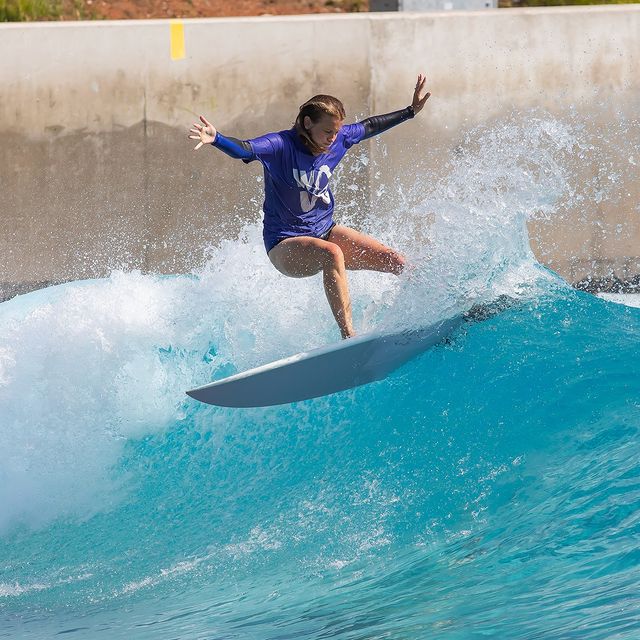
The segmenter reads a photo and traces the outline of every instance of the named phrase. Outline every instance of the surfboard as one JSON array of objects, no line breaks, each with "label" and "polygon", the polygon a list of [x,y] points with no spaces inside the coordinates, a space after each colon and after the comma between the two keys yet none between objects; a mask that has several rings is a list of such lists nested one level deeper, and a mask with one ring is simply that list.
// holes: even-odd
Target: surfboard
[{"label": "surfboard", "polygon": [[464,322],[464,315],[459,315],[422,328],[391,333],[373,332],[297,354],[193,389],[186,392],[190,397],[205,403],[226,407],[259,407],[286,404],[332,394],[383,379],[406,362],[450,336]]}]

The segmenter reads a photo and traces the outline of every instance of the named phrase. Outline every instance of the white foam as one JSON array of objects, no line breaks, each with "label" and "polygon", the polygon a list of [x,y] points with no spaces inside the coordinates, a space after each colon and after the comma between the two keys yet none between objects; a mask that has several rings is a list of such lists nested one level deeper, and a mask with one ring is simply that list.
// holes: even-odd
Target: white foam
[{"label": "white foam", "polygon": [[605,293],[601,293],[597,296],[607,301],[628,306],[638,308],[640,308],[640,294],[619,294]]},{"label": "white foam", "polygon": [[181,280],[167,281],[132,273],[115,273],[107,280],[81,283],[21,297],[0,306],[0,503],[0,531],[19,522],[38,527],[56,517],[70,515],[85,517],[115,500],[118,486],[111,468],[117,461],[127,439],[165,428],[176,420],[186,378],[177,371],[168,371],[161,359],[160,347],[171,345],[175,334],[173,306],[190,284]]}]

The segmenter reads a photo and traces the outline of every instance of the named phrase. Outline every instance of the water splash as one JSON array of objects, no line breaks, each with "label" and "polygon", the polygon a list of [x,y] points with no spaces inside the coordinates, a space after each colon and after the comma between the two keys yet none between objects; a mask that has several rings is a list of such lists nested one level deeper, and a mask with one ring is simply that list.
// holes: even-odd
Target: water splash
[{"label": "water splash", "polygon": [[[1,531],[18,522],[41,527],[58,517],[91,515],[95,510],[116,503],[122,479],[115,481],[113,471],[127,441],[170,428],[188,415],[183,390],[199,383],[335,340],[336,331],[319,278],[293,280],[276,273],[264,254],[259,223],[248,224],[238,239],[225,241],[211,250],[207,264],[192,276],[168,278],[115,271],[109,279],[55,287],[1,305],[0,380],[0,410],[3,442]],[[532,295],[533,283],[549,278],[541,272],[530,251],[525,223],[532,215],[549,214],[568,187],[561,159],[574,148],[571,129],[555,121],[539,117],[519,126],[513,121],[469,133],[464,148],[451,159],[447,176],[435,182],[419,181],[410,197],[415,204],[408,210],[402,204],[379,229],[367,229],[391,244],[404,247],[413,264],[406,277],[352,272],[350,278],[356,324],[364,331],[375,326],[406,327],[428,323],[504,294],[514,297]]]}]

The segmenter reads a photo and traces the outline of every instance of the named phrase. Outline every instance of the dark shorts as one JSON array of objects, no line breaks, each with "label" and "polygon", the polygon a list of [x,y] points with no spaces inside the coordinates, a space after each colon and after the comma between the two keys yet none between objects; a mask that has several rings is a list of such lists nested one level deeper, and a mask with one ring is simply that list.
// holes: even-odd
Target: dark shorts
[{"label": "dark shorts", "polygon": [[320,236],[320,239],[327,241],[329,238],[331,234],[333,229],[336,225],[334,221],[325,233]]},{"label": "dark shorts", "polygon": [[[317,237],[320,239],[327,241],[332,233],[333,229],[336,225],[334,221],[326,232],[319,236],[309,236],[312,237]],[[281,242],[292,237],[306,237],[304,236],[288,236],[284,237],[277,238],[274,245],[267,249],[267,254],[276,246]]]}]

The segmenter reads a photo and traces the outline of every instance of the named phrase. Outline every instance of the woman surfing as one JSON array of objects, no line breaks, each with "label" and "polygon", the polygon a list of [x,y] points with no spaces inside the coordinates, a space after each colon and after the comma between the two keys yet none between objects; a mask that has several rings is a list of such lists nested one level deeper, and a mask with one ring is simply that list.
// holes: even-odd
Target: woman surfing
[{"label": "woman surfing", "polygon": [[421,73],[417,79],[411,105],[399,111],[367,118],[354,124],[344,124],[345,110],[340,100],[330,95],[316,95],[301,106],[293,128],[244,141],[224,136],[203,116],[190,130],[189,139],[198,140],[194,150],[210,144],[232,157],[247,163],[258,159],[264,167],[265,186],[263,238],[268,257],[277,270],[285,275],[296,278],[308,277],[321,272],[328,301],[343,338],[355,336],[346,270],[371,270],[399,275],[406,264],[403,256],[373,238],[346,226],[336,224],[333,219],[334,199],[328,182],[336,167],[351,146],[381,133],[413,117],[421,111],[431,94],[424,91],[427,78]]}]

